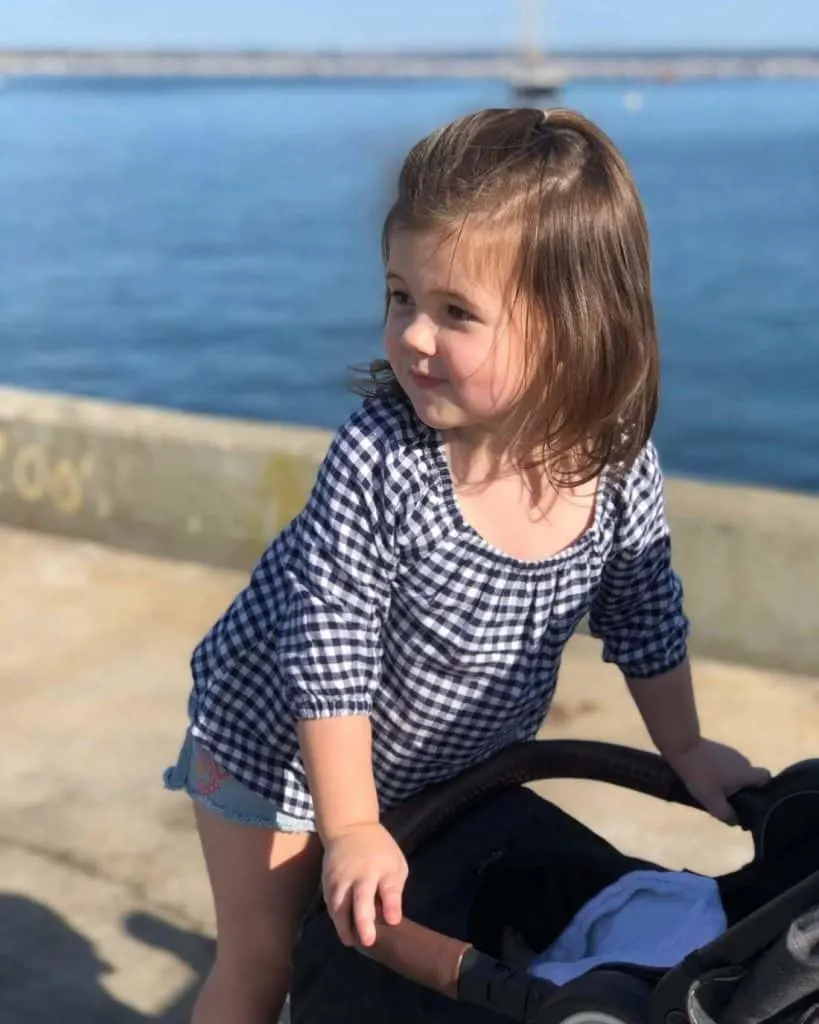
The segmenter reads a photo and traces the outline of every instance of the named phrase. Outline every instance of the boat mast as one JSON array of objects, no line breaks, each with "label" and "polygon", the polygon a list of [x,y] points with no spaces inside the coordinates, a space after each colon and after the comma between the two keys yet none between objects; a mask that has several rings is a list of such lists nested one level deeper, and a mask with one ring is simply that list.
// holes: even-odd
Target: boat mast
[{"label": "boat mast", "polygon": [[540,30],[540,0],[520,0],[519,5],[521,28],[521,53],[523,65],[532,70],[538,68],[541,63],[541,52],[539,40]]}]

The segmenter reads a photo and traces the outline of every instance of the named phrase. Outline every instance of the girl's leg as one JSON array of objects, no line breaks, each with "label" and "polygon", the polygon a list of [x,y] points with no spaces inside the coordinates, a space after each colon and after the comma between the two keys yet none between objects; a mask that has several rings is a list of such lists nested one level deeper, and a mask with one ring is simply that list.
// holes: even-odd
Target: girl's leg
[{"label": "girl's leg", "polygon": [[321,847],[316,835],[274,832],[264,828],[240,824],[218,816],[195,802],[196,820],[215,902],[218,954],[193,1011],[192,1024],[276,1024],[284,1006],[290,983],[291,953],[302,919],[320,881]]}]

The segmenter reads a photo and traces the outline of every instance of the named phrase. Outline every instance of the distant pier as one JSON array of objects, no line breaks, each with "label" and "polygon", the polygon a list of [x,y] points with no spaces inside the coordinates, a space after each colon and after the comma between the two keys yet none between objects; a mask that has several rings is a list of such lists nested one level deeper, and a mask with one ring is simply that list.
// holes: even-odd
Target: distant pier
[{"label": "distant pier", "polygon": [[[514,83],[522,68],[518,54],[398,53],[311,53],[256,51],[243,52],[155,51],[5,50],[0,51],[0,78],[26,77],[219,78],[322,79],[368,79],[495,78]],[[786,52],[744,53],[671,53],[549,54],[537,71],[546,79],[558,81],[593,79],[656,81],[669,82],[686,79],[793,78],[819,78],[819,52],[791,53]]]}]

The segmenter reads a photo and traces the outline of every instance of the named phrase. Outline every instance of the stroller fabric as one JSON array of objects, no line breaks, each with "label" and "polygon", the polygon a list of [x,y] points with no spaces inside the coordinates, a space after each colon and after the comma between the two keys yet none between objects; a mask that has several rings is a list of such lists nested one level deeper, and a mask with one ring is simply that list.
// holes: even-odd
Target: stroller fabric
[{"label": "stroller fabric", "polygon": [[727,923],[718,885],[713,879],[687,872],[643,870],[627,873],[584,905],[554,943],[528,966],[529,974],[563,984],[599,966],[620,963],[667,969],[681,962],[688,954],[714,940],[725,931]]}]

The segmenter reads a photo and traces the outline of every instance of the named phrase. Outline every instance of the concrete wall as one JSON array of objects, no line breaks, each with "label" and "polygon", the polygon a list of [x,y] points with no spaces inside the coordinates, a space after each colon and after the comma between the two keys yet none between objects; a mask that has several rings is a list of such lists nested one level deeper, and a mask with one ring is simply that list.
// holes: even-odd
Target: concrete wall
[{"label": "concrete wall", "polygon": [[[268,541],[302,506],[330,437],[326,432],[228,420],[51,395],[0,389],[0,522],[123,546],[144,552],[249,569]],[[692,647],[698,652],[725,659],[819,675],[819,499],[756,489],[717,486],[673,479],[668,482],[668,507],[673,530],[676,564],[684,582],[693,629]]]},{"label": "concrete wall", "polygon": [[330,436],[319,430],[300,430],[45,394],[0,389],[0,522],[122,546],[144,552],[243,568],[252,564],[269,539],[297,513],[313,481]]},{"label": "concrete wall", "polygon": [[692,648],[725,660],[819,675],[819,499],[805,495],[743,487],[718,486],[671,478],[667,485],[667,503],[672,532],[675,564],[683,580],[688,611],[692,621]]}]

